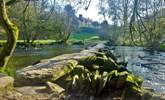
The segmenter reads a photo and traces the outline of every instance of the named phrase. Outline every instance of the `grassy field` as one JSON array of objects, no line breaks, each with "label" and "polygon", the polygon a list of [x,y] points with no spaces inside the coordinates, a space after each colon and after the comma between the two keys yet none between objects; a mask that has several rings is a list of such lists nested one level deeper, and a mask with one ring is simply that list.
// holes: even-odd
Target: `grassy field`
[{"label": "grassy field", "polygon": [[[35,42],[38,43],[36,42],[45,43],[56,42],[55,40],[36,40],[33,42]],[[6,42],[6,40],[0,40],[1,44],[3,42]],[[24,42],[24,40],[17,40],[17,42]]]},{"label": "grassy field", "polygon": [[69,39],[69,41],[87,41],[85,42],[92,41],[99,41],[100,40],[98,34],[94,33],[75,33],[71,35]]},{"label": "grassy field", "polygon": [[[100,41],[100,39],[97,33],[84,33],[80,32],[82,33],[75,33],[71,34],[71,35],[68,41],[69,43],[80,42],[84,42],[82,43],[87,42],[95,42]],[[57,42],[56,40],[49,39],[47,40],[35,40],[33,44],[37,45],[40,44],[44,44],[42,45],[47,44],[51,44]],[[0,40],[0,44],[1,46],[5,44],[6,42],[6,40]],[[24,40],[18,40],[17,43],[20,44],[18,43],[23,44],[24,44]]]},{"label": "grassy field", "polygon": [[[49,44],[55,43],[57,41],[53,40],[35,40],[33,44],[37,45],[40,44],[44,45]],[[6,42],[6,40],[0,40],[0,44],[1,46],[5,44]],[[17,44],[24,44],[24,40],[19,40],[18,39]]]}]

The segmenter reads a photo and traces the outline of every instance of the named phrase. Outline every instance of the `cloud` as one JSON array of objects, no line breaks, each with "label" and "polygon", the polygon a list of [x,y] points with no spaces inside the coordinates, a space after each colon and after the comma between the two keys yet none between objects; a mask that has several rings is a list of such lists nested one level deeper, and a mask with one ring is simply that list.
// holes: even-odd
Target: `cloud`
[{"label": "cloud", "polygon": [[93,20],[94,21],[99,21],[99,22],[103,20],[103,16],[98,14],[99,10],[98,6],[99,2],[99,0],[93,0],[90,5],[88,9],[89,10],[81,9],[77,11],[77,15],[82,14],[85,18],[89,18]]},{"label": "cloud", "polygon": [[[92,19],[93,21],[97,21],[101,23],[104,19],[103,15],[101,15],[97,12],[99,12],[99,5],[98,7],[99,3],[99,0],[92,0],[92,1],[88,9],[88,10],[83,9],[79,9],[77,12],[77,17],[80,13],[81,15],[82,13],[83,17]],[[112,25],[112,22],[111,17],[110,19],[107,15],[106,19],[110,25],[111,23]]]}]

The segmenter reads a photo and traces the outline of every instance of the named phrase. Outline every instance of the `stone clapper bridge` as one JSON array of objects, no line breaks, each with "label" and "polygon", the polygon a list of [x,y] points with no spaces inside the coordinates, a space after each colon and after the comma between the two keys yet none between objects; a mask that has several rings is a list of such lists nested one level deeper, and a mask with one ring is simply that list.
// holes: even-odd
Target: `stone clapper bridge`
[{"label": "stone clapper bridge", "polygon": [[[147,90],[142,87],[141,88],[142,81],[143,82],[141,78],[135,76],[124,67],[117,62],[117,58],[112,54],[108,48],[107,43],[108,42],[102,42],[104,43],[100,43],[93,47],[91,47],[86,50],[80,51],[79,53],[65,54],[48,59],[40,60],[37,64],[31,65],[22,69],[21,69],[16,72],[15,85],[15,86],[19,87],[28,86],[37,86],[42,85],[40,86],[46,85],[48,89],[52,92],[55,92],[60,93],[66,91],[71,90],[70,86],[68,86],[68,77],[72,79],[75,78],[73,74],[77,74],[81,73],[82,76],[82,69],[87,69],[89,73],[92,73],[100,75],[100,77],[103,77],[106,71],[106,76],[111,74],[107,74],[107,73],[111,73],[112,77],[110,82],[106,81],[106,83],[104,79],[99,79],[106,84],[99,92],[100,94],[104,89],[105,88],[107,83],[111,85],[110,87],[112,87],[116,89],[124,89],[122,93],[122,98],[124,98],[127,100],[133,100],[130,98],[137,98],[137,100],[148,98],[150,98],[145,100],[150,100],[152,97],[152,100],[156,100],[157,99],[153,99],[158,97],[164,100],[165,100],[163,97],[156,95]],[[76,69],[81,69],[81,71],[77,73],[75,73]],[[89,78],[91,78],[91,76],[96,78],[94,74],[90,74]],[[88,83],[93,84],[91,79]],[[94,81],[98,83],[98,79]],[[98,84],[94,87],[97,88]],[[18,89],[19,92],[22,89]],[[132,88],[129,92],[130,87]],[[126,87],[128,89],[125,91]],[[97,89],[95,89],[97,92],[98,93]],[[129,94],[128,98],[127,94]],[[73,83],[73,79],[72,82],[70,83]],[[114,79],[112,78],[115,77]],[[147,98],[146,96],[147,93]]]}]

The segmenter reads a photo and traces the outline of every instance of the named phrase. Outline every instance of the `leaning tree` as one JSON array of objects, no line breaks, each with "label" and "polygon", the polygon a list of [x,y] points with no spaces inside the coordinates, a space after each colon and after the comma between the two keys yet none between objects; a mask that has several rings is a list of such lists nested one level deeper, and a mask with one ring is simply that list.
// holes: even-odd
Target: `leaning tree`
[{"label": "leaning tree", "polygon": [[12,54],[13,53],[16,46],[16,42],[18,38],[19,32],[19,30],[17,26],[12,22],[10,20],[7,14],[7,6],[17,1],[15,0],[13,0],[6,2],[6,0],[0,0],[0,24],[5,31],[6,31],[7,41],[5,45],[0,54],[0,67],[5,67],[7,64]]}]

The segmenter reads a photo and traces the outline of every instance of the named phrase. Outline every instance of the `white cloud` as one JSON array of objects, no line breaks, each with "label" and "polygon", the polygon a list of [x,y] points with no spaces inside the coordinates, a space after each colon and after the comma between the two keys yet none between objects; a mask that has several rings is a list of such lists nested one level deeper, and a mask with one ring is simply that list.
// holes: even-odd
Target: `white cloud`
[{"label": "white cloud", "polygon": [[93,20],[94,21],[99,21],[99,22],[103,20],[103,16],[98,14],[99,8],[98,7],[99,1],[97,0],[92,0],[92,1],[88,9],[89,10],[81,9],[77,11],[77,15],[82,14],[85,18],[89,18]]},{"label": "white cloud", "polygon": [[[80,13],[81,14],[86,18],[89,18],[93,20],[94,21],[102,22],[104,19],[103,15],[98,14],[99,10],[98,4],[99,6],[99,0],[92,0],[92,1],[88,9],[88,10],[83,9],[79,9],[77,12],[77,17]],[[109,24],[112,24],[112,22],[110,18],[106,17],[107,21],[108,19]]]}]

